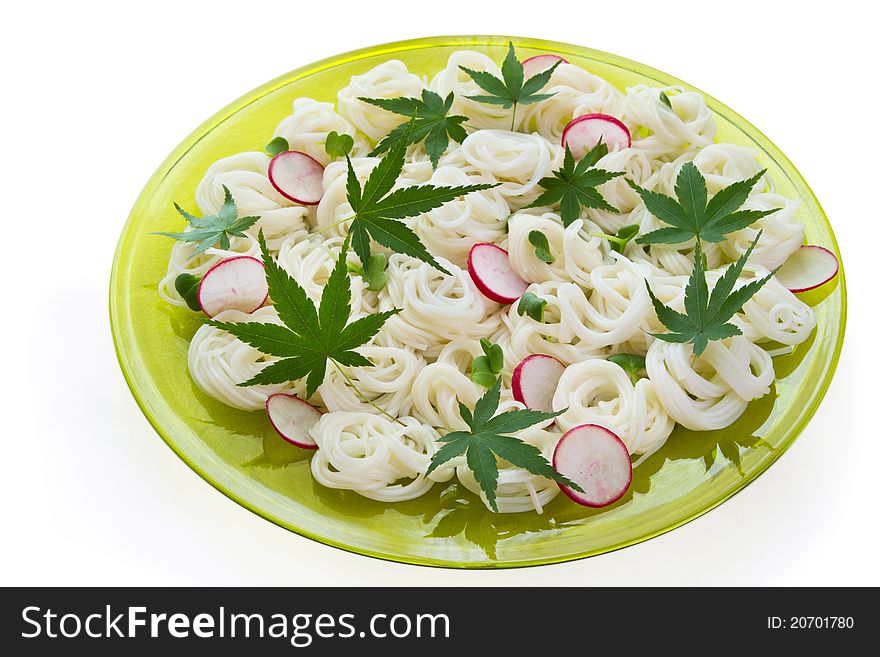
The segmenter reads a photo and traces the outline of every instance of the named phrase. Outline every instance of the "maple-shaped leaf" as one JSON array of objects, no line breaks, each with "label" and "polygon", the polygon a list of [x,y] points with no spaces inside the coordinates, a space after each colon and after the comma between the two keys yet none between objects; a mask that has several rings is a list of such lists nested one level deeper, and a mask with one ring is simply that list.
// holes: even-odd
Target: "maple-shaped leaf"
[{"label": "maple-shaped leaf", "polygon": [[439,159],[447,149],[450,139],[460,144],[467,136],[467,131],[460,125],[468,119],[463,115],[448,115],[454,99],[453,93],[449,93],[445,100],[435,92],[425,89],[421,95],[421,99],[404,97],[386,99],[380,98],[360,98],[360,100],[397,114],[410,118],[412,122],[411,129],[408,123],[403,123],[395,128],[379,143],[370,155],[375,156],[387,151],[402,141],[404,145],[415,144],[425,140],[425,149],[431,160],[433,168],[437,167]]},{"label": "maple-shaped leaf", "polygon": [[[415,232],[398,219],[420,215],[468,193],[492,188],[500,184],[477,184],[451,187],[426,184],[404,187],[391,191],[404,166],[407,137],[395,144],[372,171],[362,188],[349,158],[346,188],[347,198],[353,210],[352,223],[349,230],[352,246],[366,272],[370,270],[370,239],[398,253],[409,255],[429,264],[443,273],[450,273],[434,259]],[[414,117],[407,126],[410,132],[418,117]]]},{"label": "maple-shaped leaf", "polygon": [[685,289],[685,314],[668,307],[658,300],[646,280],[646,285],[659,320],[670,330],[666,333],[652,335],[667,342],[693,343],[693,354],[700,356],[712,340],[720,340],[741,334],[741,329],[729,321],[756,292],[772,277],[772,273],[763,278],[754,280],[734,290],[736,284],[751,253],[761,236],[760,232],[747,250],[735,263],[728,267],[709,294],[700,242],[696,242],[694,267]]},{"label": "maple-shaped leaf", "polygon": [[369,341],[398,309],[368,315],[348,324],[351,311],[351,286],[346,264],[348,239],[343,245],[331,274],[322,292],[320,304],[317,309],[305,291],[270,255],[261,230],[258,238],[265,267],[270,296],[283,326],[271,323],[245,322],[238,323],[207,320],[208,324],[229,333],[265,354],[280,358],[240,385],[245,386],[286,383],[307,377],[306,396],[312,396],[324,379],[328,361],[347,366],[371,366],[371,362],[354,349]]},{"label": "maple-shaped leaf", "polygon": [[636,240],[643,244],[674,244],[686,242],[694,238],[709,242],[722,242],[727,234],[747,227],[759,219],[775,212],[778,208],[766,210],[740,210],[751,190],[767,170],[762,170],[749,179],[736,182],[720,190],[709,201],[705,178],[699,170],[691,161],[682,166],[677,177],[675,187],[676,198],[642,188],[628,180],[642,199],[648,211],[658,219],[671,226],[658,229],[641,236]]},{"label": "maple-shaped leaf", "polygon": [[517,105],[529,105],[550,98],[555,94],[543,94],[539,93],[549,81],[553,73],[562,60],[557,61],[550,67],[524,80],[524,71],[522,63],[517,59],[513,44],[509,42],[508,52],[502,65],[500,79],[490,73],[460,66],[486,94],[467,96],[469,99],[488,104],[500,105],[505,109],[513,108],[510,130],[514,130]]},{"label": "maple-shaped leaf", "polygon": [[581,207],[600,209],[615,213],[619,211],[606,201],[595,187],[624,174],[624,172],[610,172],[600,168],[594,168],[599,159],[608,153],[608,147],[600,142],[577,162],[567,144],[562,168],[552,172],[550,176],[542,178],[538,184],[545,190],[528,207],[542,207],[560,203],[560,214],[563,224],[567,227],[579,218]]},{"label": "maple-shaped leaf", "polygon": [[245,236],[245,231],[256,223],[260,217],[256,216],[238,217],[236,205],[228,188],[224,185],[224,202],[217,214],[200,217],[196,217],[185,211],[179,204],[173,203],[176,209],[189,223],[192,230],[181,232],[157,232],[153,234],[166,236],[181,241],[198,243],[190,257],[194,257],[217,245],[222,249],[230,249],[230,236],[241,237]]},{"label": "maple-shaped leaf", "polygon": [[501,381],[499,377],[485,394],[477,401],[472,411],[459,402],[460,415],[471,430],[450,432],[438,439],[445,443],[434,455],[425,476],[439,466],[457,456],[465,454],[467,463],[492,509],[498,511],[496,497],[498,478],[497,457],[502,459],[533,474],[549,478],[580,491],[580,487],[558,472],[553,467],[544,457],[538,448],[512,436],[507,435],[560,415],[568,409],[550,413],[526,409],[516,409],[495,415],[499,405]]}]

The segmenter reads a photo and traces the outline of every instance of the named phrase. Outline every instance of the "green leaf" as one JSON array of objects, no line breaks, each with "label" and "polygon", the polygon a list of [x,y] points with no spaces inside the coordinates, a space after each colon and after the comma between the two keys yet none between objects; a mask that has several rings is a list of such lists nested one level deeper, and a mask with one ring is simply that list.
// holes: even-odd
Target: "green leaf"
[{"label": "green leaf", "polygon": [[659,93],[659,97],[660,101],[670,109],[672,109],[672,105],[670,100],[668,96],[664,91],[660,91]]},{"label": "green leaf", "polygon": [[515,103],[516,99],[520,94],[522,90],[524,79],[524,71],[523,66],[516,56],[513,44],[509,41],[508,51],[501,67],[502,76],[505,86]]},{"label": "green leaf", "polygon": [[665,342],[693,343],[693,352],[697,357],[704,352],[710,341],[723,339],[741,334],[740,329],[729,321],[756,292],[771,278],[772,274],[760,279],[752,281],[736,290],[733,289],[751,253],[761,236],[760,232],[749,248],[721,277],[710,295],[705,275],[705,265],[699,240],[696,244],[693,269],[685,289],[685,313],[680,313],[666,306],[658,300],[646,280],[647,288],[659,320],[671,332],[653,335]]},{"label": "green leaf", "polygon": [[347,273],[346,256],[350,239],[343,244],[332,272],[324,288],[318,310],[297,282],[286,273],[270,255],[261,230],[258,238],[266,270],[266,276],[270,294],[279,317],[284,325],[253,322],[230,323],[207,320],[208,324],[227,332],[265,354],[282,358],[265,368],[248,381],[238,384],[245,386],[284,383],[307,377],[306,396],[311,397],[324,380],[328,361],[333,361],[345,366],[368,366],[372,364],[365,357],[353,350],[369,341],[397,310],[368,315],[348,324],[351,311],[351,283]]},{"label": "green leaf", "polygon": [[447,149],[450,140],[460,143],[468,136],[461,124],[467,121],[467,117],[459,115],[448,115],[453,99],[451,91],[445,100],[434,92],[426,89],[422,91],[421,99],[401,97],[388,99],[378,98],[360,98],[360,100],[411,119],[411,128],[407,122],[397,126],[378,144],[371,154],[375,156],[387,151],[401,143],[405,146],[425,141],[425,149],[431,160],[433,168],[437,167],[439,159]]},{"label": "green leaf", "polygon": [[494,373],[500,373],[503,368],[503,351],[500,345],[491,343],[484,338],[480,338],[480,345],[490,365],[490,370]]},{"label": "green leaf", "polygon": [[529,104],[552,97],[555,94],[537,94],[537,92],[544,88],[549,81],[553,73],[561,62],[560,59],[551,66],[527,79],[522,88],[520,100],[518,102],[522,104]]},{"label": "green leaf", "polygon": [[621,227],[616,234],[616,240],[613,240],[611,246],[612,250],[622,254],[627,244],[638,234],[640,227],[636,224],[632,224]]},{"label": "green leaf", "polygon": [[678,201],[690,224],[699,227],[704,221],[708,195],[706,183],[700,171],[692,162],[688,162],[682,167],[676,180],[675,191]]},{"label": "green leaf", "polygon": [[[307,352],[300,356],[282,359],[271,364],[247,381],[237,384],[243,387],[258,385],[267,385],[280,384],[301,379],[307,376],[311,379],[311,372],[316,371],[323,373],[326,369],[326,360],[321,354],[313,352]],[[308,397],[313,393],[307,393]]]},{"label": "green leaf", "polygon": [[417,113],[419,109],[426,105],[418,99],[410,97],[382,98],[377,98],[359,97],[359,100],[379,107],[387,111],[411,118]]},{"label": "green leaf", "polygon": [[349,351],[340,351],[334,356],[334,361],[342,365],[361,367],[367,367],[372,366],[372,363],[366,358],[357,352],[348,350]]},{"label": "green leaf", "polygon": [[557,481],[572,488],[579,489],[577,485],[569,479],[556,471],[553,467],[543,456],[538,448],[523,441],[513,437],[489,433],[485,435],[486,444],[496,455],[516,466],[524,469],[533,474]]},{"label": "green leaf", "polygon": [[674,334],[684,334],[691,330],[691,323],[687,316],[668,307],[657,299],[646,280],[646,283],[651,300],[658,318],[673,334],[666,334],[663,334],[662,339],[671,342],[686,342],[690,341],[690,337],[686,336],[682,339],[672,339]]},{"label": "green leaf", "polygon": [[[459,411],[462,418],[468,426],[473,426],[473,417],[472,413],[463,403],[459,401],[458,404]],[[448,438],[444,437],[439,440],[445,440]]]},{"label": "green leaf", "polygon": [[[503,97],[499,97],[488,95],[473,95],[468,97],[469,99],[488,104],[499,105],[506,109],[509,109],[514,105],[510,100]],[[461,67],[464,70],[473,76],[478,73],[462,67]],[[484,73],[479,73],[482,75],[489,75]]]},{"label": "green leaf", "polygon": [[265,354],[280,357],[292,357],[314,352],[318,345],[311,345],[299,335],[284,326],[270,323],[246,322],[224,322],[211,319],[207,319],[204,323],[229,333],[240,340],[256,348]]},{"label": "green leaf", "polygon": [[207,221],[216,217],[212,216],[202,218],[196,217],[190,214],[186,211],[178,204],[175,201],[173,204],[177,212],[186,219],[189,223],[193,224],[197,224],[201,221]]},{"label": "green leaf", "polygon": [[513,44],[509,42],[507,54],[501,68],[501,80],[488,72],[474,70],[463,66],[458,67],[469,75],[472,79],[486,94],[470,95],[469,99],[488,104],[499,105],[506,109],[513,108],[513,115],[511,121],[511,131],[515,125],[515,113],[517,104],[527,105],[551,98],[555,94],[541,94],[537,93],[546,85],[561,60],[556,62],[549,68],[525,80],[523,66],[516,56]]},{"label": "green leaf", "polygon": [[371,241],[370,236],[364,224],[360,222],[354,222],[349,229],[349,233],[352,239],[352,247],[361,262],[361,267],[367,274],[369,269],[369,265],[371,261]]},{"label": "green leaf", "polygon": [[347,238],[342,247],[333,270],[324,288],[318,312],[318,319],[321,330],[322,339],[329,342],[332,337],[340,334],[347,324],[351,308],[351,288],[346,266],[346,256],[351,238]]},{"label": "green leaf", "polygon": [[551,252],[548,240],[545,234],[537,230],[531,230],[528,236],[528,241],[535,247],[535,254],[538,259],[548,264],[552,263],[554,259]]},{"label": "green leaf", "polygon": [[778,208],[767,210],[741,210],[730,214],[717,221],[707,225],[703,228],[700,234],[701,239],[711,242],[720,242],[724,240],[727,233],[738,231],[751,225],[760,218],[776,212]]},{"label": "green leaf", "polygon": [[469,185],[451,187],[426,184],[399,188],[386,196],[371,209],[362,209],[362,214],[367,215],[378,214],[385,218],[397,219],[420,215],[442,206],[446,203],[473,192],[495,188],[499,183],[490,184],[482,183]]},{"label": "green leaf", "polygon": [[388,263],[387,256],[383,253],[379,252],[371,255],[369,260],[368,271],[366,278],[368,285],[368,289],[372,291],[380,291],[386,286],[388,277],[386,272]]},{"label": "green leaf", "polygon": [[246,230],[255,224],[261,218],[257,216],[238,217],[235,203],[228,188],[224,185],[224,202],[217,214],[200,217],[196,217],[188,213],[175,202],[174,207],[190,224],[192,230],[181,232],[154,232],[154,234],[170,237],[176,240],[198,243],[190,257],[194,257],[217,245],[222,249],[230,249],[230,236],[240,237],[244,236]]},{"label": "green leaf", "polygon": [[611,244],[611,250],[622,254],[630,241],[637,235],[640,228],[637,224],[622,226],[615,236],[596,232],[590,234],[591,236],[598,237],[608,240]]},{"label": "green leaf", "polygon": [[541,412],[530,409],[522,410],[511,410],[495,416],[485,423],[485,429],[500,433],[508,433],[521,430],[534,424],[554,418],[562,414],[564,410],[550,413],[546,412]]},{"label": "green leaf", "polygon": [[[708,318],[704,315],[708,312],[708,303],[709,299],[708,286],[705,275],[705,267],[699,241],[697,241],[694,253],[694,266],[685,289],[685,297],[684,301],[686,314],[691,321],[696,323],[700,327],[705,327]],[[697,351],[702,352],[702,348]]]},{"label": "green leaf", "polygon": [[283,137],[279,136],[274,138],[265,146],[265,150],[269,155],[273,157],[281,153],[289,151],[289,142]]},{"label": "green leaf", "polygon": [[320,343],[321,339],[317,311],[314,304],[303,289],[271,256],[260,231],[259,242],[262,258],[266,271],[266,275],[270,296],[280,319],[294,332],[315,343]]},{"label": "green leaf", "polygon": [[[406,187],[391,191],[402,170],[405,158],[406,140],[401,140],[393,146],[372,171],[362,190],[349,158],[347,180],[347,196],[354,213],[350,231],[353,248],[369,276],[371,269],[370,238],[397,253],[409,255],[429,264],[445,274],[450,273],[436,261],[415,233],[398,219],[420,215],[468,193],[491,188],[499,184],[482,184],[453,187],[435,186],[428,184]],[[413,117],[408,125],[407,131],[412,131],[417,117]]]},{"label": "green leaf", "polygon": [[639,194],[650,213],[663,222],[669,224],[672,228],[660,228],[638,238],[638,242],[644,244],[674,244],[686,242],[695,238],[710,242],[722,242],[731,233],[749,226],[759,219],[775,212],[778,208],[767,210],[739,210],[747,200],[751,190],[766,172],[762,171],[749,179],[736,182],[720,190],[709,201],[704,176],[691,161],[683,165],[677,177],[675,187],[676,199],[644,189],[633,183],[629,183]]},{"label": "green leaf", "polygon": [[480,385],[489,388],[496,382],[497,376],[503,368],[503,351],[499,345],[491,343],[484,338],[480,338],[480,344],[483,351],[483,355],[476,357],[473,361],[471,368],[471,379]]},{"label": "green leaf", "polygon": [[332,131],[327,134],[325,141],[325,150],[327,154],[333,157],[341,157],[348,156],[353,148],[354,144],[354,140],[352,136],[345,133],[340,134],[336,131]]},{"label": "green leaf", "polygon": [[640,378],[646,378],[641,374],[645,369],[646,365],[644,356],[640,356],[635,354],[622,353],[609,356],[608,360],[616,364],[625,370],[634,386]]},{"label": "green leaf", "polygon": [[474,358],[471,369],[471,379],[478,384],[484,387],[489,388],[497,381],[497,374],[493,372],[490,362],[487,356],[483,355]]},{"label": "green leaf", "polygon": [[387,283],[387,256],[381,252],[370,254],[369,259],[368,272],[361,265],[352,263],[347,263],[348,271],[359,275],[367,282],[368,289],[372,291],[379,291],[385,287]]},{"label": "green leaf", "polygon": [[498,408],[500,400],[500,389],[501,383],[498,379],[493,385],[475,404],[472,416],[472,422],[468,424],[472,430],[475,427],[486,423],[494,415]]},{"label": "green leaf", "polygon": [[348,155],[346,155],[347,170],[346,191],[347,199],[352,208],[355,213],[361,208],[362,189]]},{"label": "green leaf", "polygon": [[498,474],[497,460],[490,447],[482,441],[470,440],[466,454],[467,464],[473,473],[474,477],[484,494],[491,509],[497,513],[498,511],[496,497]]},{"label": "green leaf", "polygon": [[370,218],[360,218],[360,223],[376,242],[398,253],[409,255],[429,264],[445,274],[451,275],[449,271],[437,262],[429,252],[414,231],[401,222],[393,220],[371,216]]},{"label": "green leaf", "polygon": [[608,152],[607,146],[600,142],[577,163],[567,144],[562,168],[552,172],[550,176],[541,179],[538,184],[545,190],[528,207],[542,207],[560,203],[560,214],[563,224],[567,227],[579,217],[581,208],[594,208],[616,213],[617,209],[610,205],[595,187],[624,174],[624,172],[610,172],[603,169],[594,168],[595,163]]},{"label": "green leaf", "polygon": [[[489,95],[481,95],[469,96],[468,98],[482,102],[489,102],[495,104],[502,104],[498,101],[505,103],[508,108],[512,106],[514,101],[505,84],[502,80],[487,72],[474,70],[460,65],[460,69],[467,73],[476,84]],[[495,101],[486,100],[491,98]]]},{"label": "green leaf", "polygon": [[202,311],[199,299],[199,286],[202,278],[188,273],[181,273],[175,280],[175,288],[190,309],[198,312]]},{"label": "green leaf", "polygon": [[445,443],[434,456],[426,472],[426,476],[439,466],[453,458],[465,454],[467,464],[484,494],[490,507],[497,513],[498,457],[533,474],[554,480],[577,490],[582,488],[556,471],[537,448],[509,434],[548,420],[564,412],[546,413],[525,409],[515,409],[496,416],[500,398],[501,381],[497,378],[475,405],[473,412],[459,402],[460,415],[471,430],[450,432],[440,437],[439,441]]},{"label": "green leaf", "polygon": [[540,298],[531,292],[526,292],[520,299],[517,305],[517,313],[520,315],[527,315],[536,321],[544,323],[544,311],[548,301]]},{"label": "green leaf", "polygon": [[224,184],[223,188],[224,192],[224,201],[217,215],[218,223],[226,223],[235,222],[237,215],[237,209],[230,191]]},{"label": "green leaf", "polygon": [[755,239],[744,254],[726,270],[713,289],[709,304],[716,310],[710,317],[715,323],[726,322],[733,317],[752,296],[772,277],[773,272],[761,279],[755,280],[735,290],[733,289],[746,263],[762,234],[760,230]]},{"label": "green leaf", "polygon": [[469,442],[468,435],[464,432],[453,432],[443,437],[448,441],[434,455],[425,474],[426,477],[440,465],[464,453],[468,448]]},{"label": "green leaf", "polygon": [[638,238],[637,242],[643,244],[665,244],[663,243],[673,244],[686,242],[693,238],[693,232],[689,230],[669,227],[658,229],[651,232]]},{"label": "green leaf", "polygon": [[393,309],[388,311],[368,315],[357,320],[347,325],[336,341],[336,348],[341,351],[347,351],[366,343],[376,334],[390,317],[401,311],[398,309]]},{"label": "green leaf", "polygon": [[[357,213],[366,212],[372,205],[376,203],[390,192],[397,180],[405,163],[406,149],[405,141],[401,141],[388,152],[373,169],[364,185],[360,200],[361,205],[358,209]],[[406,131],[410,132],[415,122],[415,117],[407,125]]]},{"label": "green leaf", "polygon": [[720,218],[732,213],[741,207],[748,198],[750,191],[765,174],[767,170],[762,170],[750,179],[736,182],[724,188],[714,195],[707,205],[705,214],[707,223],[717,222]]}]

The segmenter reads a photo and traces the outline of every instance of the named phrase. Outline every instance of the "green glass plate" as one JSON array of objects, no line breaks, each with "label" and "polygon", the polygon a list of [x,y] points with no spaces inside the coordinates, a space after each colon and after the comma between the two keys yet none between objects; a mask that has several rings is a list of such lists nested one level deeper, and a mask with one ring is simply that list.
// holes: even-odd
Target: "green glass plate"
[{"label": "green glass plate", "polygon": [[[493,515],[471,494],[455,484],[437,485],[422,498],[398,504],[375,503],[352,492],[324,489],[311,480],[308,453],[278,439],[261,412],[239,412],[211,399],[194,387],[186,369],[188,341],[202,321],[195,313],[167,305],[155,291],[166,269],[172,242],[149,231],[181,229],[180,219],[171,206],[174,199],[191,206],[195,189],[206,168],[219,158],[243,151],[261,150],[295,98],[302,96],[331,101],[350,78],[392,57],[404,61],[412,72],[430,75],[443,67],[452,50],[474,48],[501,62],[509,37],[464,36],[417,39],[351,52],[295,70],[245,95],[200,126],[165,160],[144,188],[123,230],[114,261],[110,287],[110,312],[112,329],[122,370],[139,405],[163,439],[193,470],[232,499],[278,525],[327,544],[366,555],[415,564],[476,568],[512,567],[558,562],[594,555],[637,543],[682,525],[725,501],[765,471],[795,440],[817,408],[831,380],[843,341],[846,307],[844,272],[807,302],[815,304],[819,328],[791,355],[775,359],[778,379],[770,395],[752,403],[741,419],[725,430],[699,433],[677,428],[664,448],[635,470],[632,486],[624,498],[606,509],[584,509],[560,494],[540,516],[533,513]],[[794,167],[765,136],[722,103],[705,96],[718,124],[718,140],[756,148],[782,194],[803,200],[800,216],[806,225],[807,241],[838,252],[833,232],[811,190]],[[638,84],[691,86],[637,62],[577,46],[525,38],[513,39],[521,57],[552,51],[621,87]]]}]

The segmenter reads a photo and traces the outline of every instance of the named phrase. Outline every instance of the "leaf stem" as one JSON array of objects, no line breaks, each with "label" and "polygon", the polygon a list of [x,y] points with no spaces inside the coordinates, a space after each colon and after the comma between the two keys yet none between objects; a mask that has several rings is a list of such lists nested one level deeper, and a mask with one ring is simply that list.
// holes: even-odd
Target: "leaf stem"
[{"label": "leaf stem", "polygon": [[352,215],[343,218],[314,232],[313,234],[321,234],[328,230],[333,228],[348,221],[355,219],[356,214],[350,214]]},{"label": "leaf stem", "polygon": [[515,123],[516,117],[517,103],[514,102],[512,106],[512,117],[510,130],[511,132],[515,131]]},{"label": "leaf stem", "polygon": [[362,400],[377,410],[386,417],[402,426],[407,426],[397,418],[391,415],[365,396],[357,387],[353,380],[332,357],[330,360],[355,392]]},{"label": "leaf stem", "polygon": [[623,246],[629,240],[625,240],[616,236],[612,236],[607,234],[595,232],[592,232],[588,234],[592,237],[596,237],[605,239]]}]

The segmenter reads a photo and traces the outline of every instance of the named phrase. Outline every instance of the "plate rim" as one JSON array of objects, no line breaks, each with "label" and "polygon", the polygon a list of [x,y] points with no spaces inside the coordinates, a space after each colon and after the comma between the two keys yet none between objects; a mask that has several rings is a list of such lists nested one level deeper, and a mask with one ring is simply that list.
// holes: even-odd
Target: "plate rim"
[{"label": "plate rim", "polygon": [[[115,353],[125,380],[139,408],[164,443],[192,470],[211,486],[242,507],[282,528],[322,544],[352,553],[401,564],[455,569],[486,570],[529,567],[569,562],[608,553],[646,541],[674,530],[706,514],[746,488],[773,465],[791,446],[805,429],[823,401],[837,368],[846,331],[847,295],[844,265],[838,242],[825,212],[805,178],[790,160],[765,134],[723,102],[680,79],[640,62],[600,50],[568,43],[527,37],[491,35],[444,35],[402,40],[369,46],[331,56],[289,71],[247,92],[215,113],[186,136],[162,162],[141,190],[122,228],[112,262],[109,285],[109,316]],[[119,277],[125,243],[140,206],[183,156],[215,127],[248,105],[286,85],[340,64],[375,56],[441,46],[505,46],[509,40],[518,46],[595,59],[604,63],[623,67],[660,83],[679,85],[702,94],[714,115],[720,110],[752,139],[773,156],[782,167],[795,175],[814,203],[828,231],[834,251],[839,261],[838,284],[841,290],[838,338],[833,346],[827,369],[814,395],[815,401],[788,431],[785,439],[758,466],[747,472],[738,485],[690,513],[659,529],[648,531],[610,545],[577,553],[512,561],[463,561],[388,553],[335,540],[298,526],[265,510],[229,489],[183,452],[150,410],[138,389],[130,362],[122,344],[122,328],[119,321]]]}]

